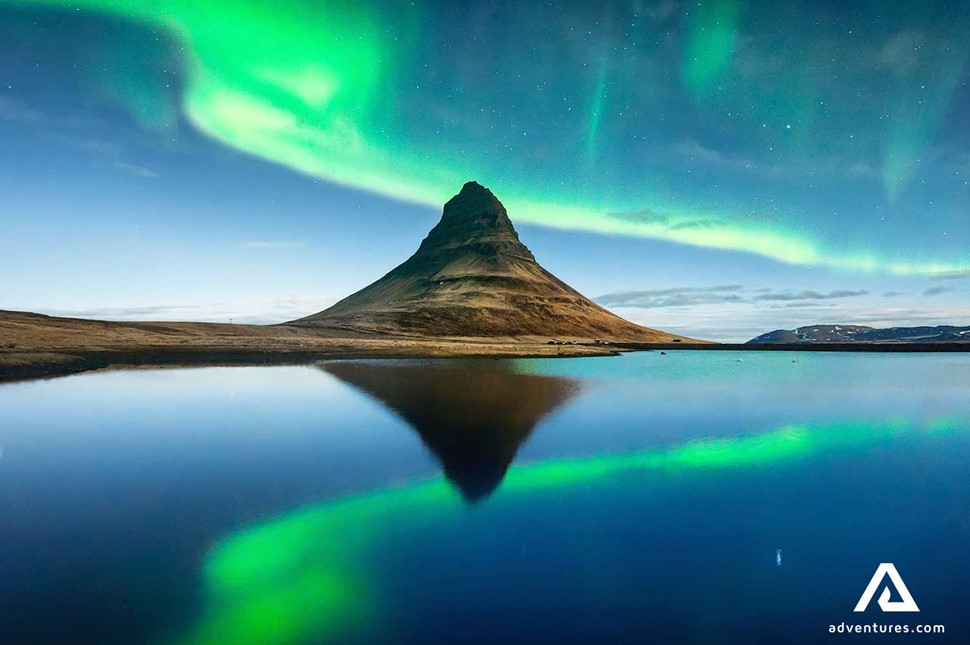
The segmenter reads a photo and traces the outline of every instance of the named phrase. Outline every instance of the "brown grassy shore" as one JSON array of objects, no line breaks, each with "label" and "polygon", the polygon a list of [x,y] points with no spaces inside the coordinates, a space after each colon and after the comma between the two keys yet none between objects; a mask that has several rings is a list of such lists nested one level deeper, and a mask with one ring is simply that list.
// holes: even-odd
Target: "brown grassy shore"
[{"label": "brown grassy shore", "polygon": [[403,335],[379,336],[285,325],[249,325],[178,322],[116,322],[56,317],[23,312],[0,311],[0,382],[59,376],[97,369],[180,366],[255,365],[307,364],[316,360],[338,358],[467,357],[568,357],[615,355],[618,350],[613,346],[593,344],[593,339],[569,339],[577,344],[549,345],[547,337],[473,338],[427,338]]}]

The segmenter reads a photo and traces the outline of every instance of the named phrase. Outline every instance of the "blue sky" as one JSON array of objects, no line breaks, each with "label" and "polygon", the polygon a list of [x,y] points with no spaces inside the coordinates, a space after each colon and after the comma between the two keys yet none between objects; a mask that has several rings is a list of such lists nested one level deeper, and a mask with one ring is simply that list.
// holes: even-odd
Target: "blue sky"
[{"label": "blue sky", "polygon": [[[594,12],[584,3],[559,3],[530,13],[503,3],[427,3],[392,25],[378,12],[362,17],[339,3],[304,3],[314,11],[333,12],[374,48],[375,65],[355,47],[320,52],[338,58],[320,63],[336,89],[321,88],[313,130],[285,91],[307,94],[310,80],[291,87],[281,74],[305,65],[298,53],[256,61],[246,47],[215,48],[190,21],[178,38],[133,9],[140,3],[92,2],[69,12],[57,3],[0,2],[0,248],[0,307],[98,318],[280,322],[319,310],[379,277],[410,254],[440,215],[440,205],[467,180],[478,179],[505,201],[522,238],[544,266],[589,296],[635,322],[705,338],[742,341],[771,329],[830,322],[879,325],[970,322],[970,187],[970,98],[965,31],[970,13],[962,4],[791,3],[773,11],[727,0],[689,5],[668,1],[607,3]],[[262,111],[258,120],[241,121],[197,97],[199,79],[211,78],[233,96],[240,115]],[[379,48],[390,32],[405,53],[393,66]],[[557,20],[543,40],[520,46],[518,35],[539,33],[550,18]],[[283,13],[266,38],[294,29]]]}]

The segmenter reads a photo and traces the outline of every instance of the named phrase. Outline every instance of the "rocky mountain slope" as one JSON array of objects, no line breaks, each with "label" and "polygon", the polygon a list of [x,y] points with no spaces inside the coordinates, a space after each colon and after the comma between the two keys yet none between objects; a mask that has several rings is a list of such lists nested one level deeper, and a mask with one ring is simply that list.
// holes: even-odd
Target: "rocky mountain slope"
[{"label": "rocky mountain slope", "polygon": [[602,308],[545,270],[520,240],[502,203],[487,188],[470,181],[445,205],[442,217],[410,258],[377,281],[319,313],[292,322],[287,325],[324,329],[344,333],[446,337],[544,337],[619,340],[634,342],[669,342],[678,337],[631,323]]}]

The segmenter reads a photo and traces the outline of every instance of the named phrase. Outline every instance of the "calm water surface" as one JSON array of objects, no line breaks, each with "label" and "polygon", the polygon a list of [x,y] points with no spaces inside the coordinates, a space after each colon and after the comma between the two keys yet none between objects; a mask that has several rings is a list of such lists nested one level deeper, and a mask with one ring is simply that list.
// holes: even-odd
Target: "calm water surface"
[{"label": "calm water surface", "polygon": [[[317,367],[227,368],[110,372],[0,387],[0,642],[212,644],[396,643],[815,642],[828,640],[829,624],[852,623],[944,624],[947,634],[919,637],[919,642],[970,642],[970,468],[970,356],[918,355],[650,352],[609,359],[331,362]],[[921,611],[917,614],[853,613],[854,607],[880,562],[894,562]]]}]

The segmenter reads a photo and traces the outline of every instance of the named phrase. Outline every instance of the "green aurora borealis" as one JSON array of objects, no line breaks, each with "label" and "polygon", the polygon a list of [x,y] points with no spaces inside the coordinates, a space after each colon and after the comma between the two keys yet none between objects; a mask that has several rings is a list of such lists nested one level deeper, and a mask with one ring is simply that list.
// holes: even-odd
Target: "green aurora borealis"
[{"label": "green aurora borealis", "polygon": [[807,3],[770,4],[729,0],[705,0],[688,8],[672,3],[557,4],[541,7],[435,3],[313,2],[90,0],[2,0],[21,8],[84,12],[123,20],[170,43],[181,86],[165,89],[148,75],[131,74],[111,89],[147,129],[175,129],[172,101],[186,123],[225,146],[327,181],[437,207],[471,177],[497,189],[515,221],[571,230],[637,236],[762,255],[788,263],[903,275],[927,275],[970,270],[966,248],[969,163],[965,117],[969,11],[958,5],[851,3],[839,11]]},{"label": "green aurora borealis", "polygon": [[[440,476],[403,485],[336,499],[294,510],[226,537],[208,553],[203,574],[207,598],[206,615],[180,643],[225,645],[254,642],[283,644],[339,639],[341,634],[368,622],[380,608],[368,606],[379,576],[368,573],[368,563],[386,540],[392,542],[404,535],[449,530],[468,512],[459,494]],[[815,426],[793,425],[760,434],[723,438],[703,438],[670,447],[583,458],[551,459],[514,466],[489,504],[489,511],[501,513],[520,505],[541,502],[540,493],[558,491],[565,495],[593,487],[630,486],[632,476],[646,483],[660,477],[666,494],[678,474],[690,474],[690,478],[727,469],[761,469],[817,457],[835,451],[863,451],[910,436],[953,431],[964,426],[954,420],[942,419],[922,425],[896,419],[882,423],[846,423]],[[646,505],[649,495],[638,497]]]}]

